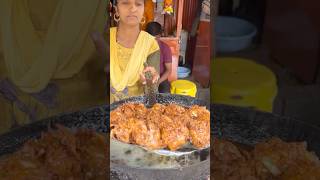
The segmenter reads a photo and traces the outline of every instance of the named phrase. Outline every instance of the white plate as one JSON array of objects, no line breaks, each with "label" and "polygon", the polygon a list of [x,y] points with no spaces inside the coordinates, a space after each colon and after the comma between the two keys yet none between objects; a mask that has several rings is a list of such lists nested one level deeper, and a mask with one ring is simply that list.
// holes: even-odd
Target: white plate
[{"label": "white plate", "polygon": [[[192,144],[188,143],[181,148],[176,151],[171,151],[167,149],[150,150],[145,147],[133,144],[129,144],[132,146],[135,146],[141,148],[145,150],[159,155],[166,156],[181,156],[191,154],[197,151],[202,151],[202,150],[210,148],[210,145],[207,147],[200,149],[195,148]],[[123,142],[122,142],[115,139],[111,138],[111,141],[118,141],[116,142],[121,143],[128,144]]]}]

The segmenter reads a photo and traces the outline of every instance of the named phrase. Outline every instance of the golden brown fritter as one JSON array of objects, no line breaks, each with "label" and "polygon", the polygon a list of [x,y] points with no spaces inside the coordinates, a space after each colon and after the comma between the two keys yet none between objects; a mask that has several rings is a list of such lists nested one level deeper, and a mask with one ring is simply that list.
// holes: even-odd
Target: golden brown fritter
[{"label": "golden brown fritter", "polygon": [[196,118],[200,116],[205,116],[210,118],[210,112],[204,107],[196,105],[195,105],[191,107],[187,110],[188,116],[189,114],[192,118]]},{"label": "golden brown fritter", "polygon": [[159,124],[161,119],[162,114],[163,114],[166,107],[165,105],[159,104],[155,104],[153,107],[148,110],[146,117],[146,119],[148,122],[152,122],[156,124]]},{"label": "golden brown fritter", "polygon": [[117,108],[120,108],[122,112],[125,116],[127,118],[135,117],[135,104],[133,103],[127,103]]},{"label": "golden brown fritter", "polygon": [[180,116],[186,111],[185,108],[179,105],[175,104],[170,104],[168,105],[167,105],[165,109],[164,114],[165,115],[171,118],[176,118],[174,117]]},{"label": "golden brown fritter", "polygon": [[118,124],[112,129],[111,130],[110,136],[113,138],[118,139],[120,141],[127,143],[131,143],[131,135],[132,129],[131,125],[134,118],[131,118],[125,121],[118,122]]},{"label": "golden brown fritter", "polygon": [[165,147],[165,143],[164,145],[162,138],[161,140],[161,134],[160,129],[156,124],[151,122],[147,122],[147,126],[149,134],[148,135],[148,144],[147,148],[152,149],[160,149]]},{"label": "golden brown fritter", "polygon": [[187,143],[189,136],[189,131],[187,127],[183,124],[181,124],[178,122],[174,120],[169,120],[170,118],[164,115],[163,118],[165,120],[161,126],[161,137],[163,141],[167,146],[170,150],[176,150]]},{"label": "golden brown fritter", "polygon": [[13,154],[8,156],[0,162],[0,179],[34,180],[47,179],[51,180],[60,179],[78,179],[83,180],[98,179],[105,179],[106,171],[106,163],[108,162],[106,150],[107,151],[106,137],[89,130],[80,130],[75,133],[68,129],[58,125],[58,130],[50,130],[49,132],[42,134],[41,139],[30,140],[24,144],[20,150]]},{"label": "golden brown fritter", "polygon": [[147,110],[147,109],[143,104],[139,103],[127,103],[123,105],[119,108],[123,111],[122,112],[126,118],[129,118],[134,117],[140,119],[141,119],[145,118]]},{"label": "golden brown fritter", "polygon": [[187,125],[189,129],[190,133],[190,139],[193,145],[198,148],[204,148],[210,144],[210,114],[204,107],[196,106],[192,106],[187,112],[190,118],[184,121],[187,121]]},{"label": "golden brown fritter", "polygon": [[134,103],[126,103],[121,106],[110,112],[110,127],[111,129],[118,125],[120,123],[125,122],[129,119],[132,118],[136,118],[141,120],[145,119],[148,112],[146,107],[142,104]]},{"label": "golden brown fritter", "polygon": [[160,129],[152,123],[149,123],[148,126],[146,125],[144,121],[138,120],[136,120],[134,125],[132,127],[132,135],[133,143],[143,146],[149,149],[157,149],[163,147],[163,145],[162,141],[160,137]]},{"label": "golden brown fritter", "polygon": [[214,179],[221,180],[234,180],[232,179],[247,180],[245,179],[251,180],[255,179],[254,176],[254,171],[252,168],[253,166],[249,164],[247,160],[249,155],[246,151],[242,151],[236,146],[230,142],[226,141],[227,140],[214,139],[214,144],[212,150],[213,158],[211,162],[211,167],[213,171]]},{"label": "golden brown fritter", "polygon": [[130,118],[126,121],[124,121],[120,123],[111,130],[111,137],[112,137],[126,143],[130,143],[139,145],[151,149],[157,149],[163,147],[163,144],[160,135],[160,130],[158,126],[151,122],[147,123],[143,120],[135,118]]},{"label": "golden brown fritter", "polygon": [[319,165],[315,166],[314,164],[311,164],[303,162],[297,162],[297,163],[291,166],[285,171],[283,173],[280,177],[279,179],[284,180],[307,180],[305,179],[312,180],[316,180],[320,179],[320,170]]},{"label": "golden brown fritter", "polygon": [[[287,143],[278,138],[273,138],[267,141],[257,144],[253,152],[254,160],[257,167],[256,169],[258,177],[265,179],[276,176],[276,177],[281,175],[285,172],[292,172],[289,174],[299,173],[299,167],[304,167],[305,170],[311,167],[319,167],[316,169],[320,170],[320,166],[318,158],[314,154],[307,151],[306,143],[301,142],[297,142]],[[300,171],[301,174],[304,170]]]},{"label": "golden brown fritter", "polygon": [[127,103],[117,108],[115,112],[111,112],[110,120],[111,130],[111,137],[126,143],[131,143],[140,145],[150,149],[157,149],[167,147],[172,150],[176,150],[188,142],[190,139],[189,128],[191,131],[192,141],[196,148],[202,148],[208,146],[210,142],[210,112],[205,107],[195,106],[190,108],[186,108],[176,104],[163,105],[161,104],[155,104],[152,108],[148,109],[142,104]]},{"label": "golden brown fritter", "polygon": [[213,143],[214,143],[212,150],[213,158],[211,161],[211,167],[213,170],[214,179],[220,180],[247,179],[270,180],[268,179],[287,180],[320,179],[320,162],[316,155],[307,151],[305,143],[291,143],[285,142],[277,138],[273,138],[265,142],[259,143],[251,150],[247,150],[228,141],[215,139]]},{"label": "golden brown fritter", "polygon": [[107,170],[106,164],[108,163],[108,159],[106,157],[109,155],[108,150],[109,148],[106,142],[106,140],[108,136],[106,135],[99,134],[93,131],[87,130],[78,130],[75,135],[77,139],[77,151],[79,152],[81,159],[81,165],[84,179],[91,180],[102,180],[106,178],[106,168]]},{"label": "golden brown fritter", "polygon": [[194,119],[189,122],[189,124],[190,140],[194,146],[200,149],[203,148],[207,147],[210,143],[210,121],[208,121],[200,119]]},{"label": "golden brown fritter", "polygon": [[118,108],[110,112],[110,127],[111,129],[118,125],[121,122],[123,122],[127,120],[125,115],[123,113],[120,108]]},{"label": "golden brown fritter", "polygon": [[135,109],[134,107],[135,111],[135,117],[139,119],[145,119],[146,117],[147,111],[148,111],[146,107],[142,104],[135,104]]},{"label": "golden brown fritter", "polygon": [[165,113],[164,112],[166,108],[166,106],[162,104],[158,103],[156,103],[156,105],[155,103],[151,109],[154,110],[156,110],[161,113]]},{"label": "golden brown fritter", "polygon": [[21,180],[19,179],[31,180],[36,179],[34,180],[39,180],[49,176],[49,174],[47,170],[41,163],[41,162],[36,159],[33,159],[29,157],[27,157],[19,153],[10,156],[6,159],[1,161],[0,168],[0,179],[14,179]]}]

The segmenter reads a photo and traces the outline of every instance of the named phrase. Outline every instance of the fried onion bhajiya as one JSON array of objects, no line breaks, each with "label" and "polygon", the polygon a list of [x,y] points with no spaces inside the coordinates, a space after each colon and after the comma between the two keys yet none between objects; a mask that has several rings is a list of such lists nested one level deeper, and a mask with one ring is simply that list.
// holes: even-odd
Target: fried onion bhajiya
[{"label": "fried onion bhajiya", "polygon": [[[312,173],[312,167],[318,167],[318,170],[320,170],[319,159],[312,153],[307,151],[306,143],[302,142],[290,142],[292,143],[285,142],[278,138],[273,138],[265,142],[259,143],[255,146],[255,148],[253,152],[254,160],[256,164],[256,169],[258,177],[264,178],[273,176],[277,177],[283,174],[288,177],[288,172],[292,172],[290,174],[306,172],[308,168]],[[320,176],[317,177],[320,178]]]},{"label": "fried onion bhajiya", "polygon": [[105,135],[100,134],[93,131],[85,130],[80,130],[76,132],[77,143],[77,147],[79,154],[80,152],[82,170],[84,174],[84,179],[91,180],[95,179],[100,180],[105,179],[106,175],[106,164],[108,163],[108,159],[107,157],[108,155],[107,150],[108,152],[108,147],[106,143],[107,136]]},{"label": "fried onion bhajiya", "polygon": [[134,118],[131,118],[126,121],[120,122],[119,122],[117,126],[116,126],[112,129],[111,130],[110,136],[113,138],[118,139],[120,141],[127,143],[131,143],[131,135],[132,129],[131,125]]},{"label": "fried onion bhajiya", "polygon": [[[175,104],[161,105],[163,104],[155,104],[152,108],[148,109],[142,104],[127,103],[122,105],[116,109],[114,113],[111,113],[111,137],[126,143],[133,143],[152,149],[167,147],[172,150],[175,150],[181,147],[190,140],[192,141],[196,148],[201,148],[206,147],[210,142],[210,113],[205,107],[195,106],[188,108]],[[189,129],[191,133],[189,135]]]},{"label": "fried onion bhajiya", "polygon": [[136,120],[135,123],[132,128],[132,137],[133,141],[137,144],[145,147],[149,149],[157,149],[163,147],[162,141],[160,135],[160,130],[155,124],[151,123],[145,124],[145,122],[144,121]]},{"label": "fried onion bhajiya", "polygon": [[203,148],[209,146],[210,142],[210,112],[203,107],[198,106],[194,106],[189,109],[187,113],[190,117],[188,120],[187,126],[188,126],[190,133],[190,139],[193,145],[198,148]]},{"label": "fried onion bhajiya", "polygon": [[171,118],[175,118],[177,116],[181,116],[186,110],[185,108],[179,105],[175,104],[168,104],[165,108],[164,115],[165,115]]},{"label": "fried onion bhajiya", "polygon": [[123,122],[127,120],[125,115],[123,113],[120,108],[118,108],[110,112],[110,127],[111,129],[118,125],[121,122]]},{"label": "fried onion bhajiya", "polygon": [[254,166],[248,162],[249,154],[248,152],[241,150],[236,146],[232,143],[226,140],[220,139],[214,139],[214,144],[212,150],[213,157],[211,161],[211,166],[213,169],[213,175],[214,179],[221,180],[233,180],[237,179],[242,180],[255,180]]},{"label": "fried onion bhajiya", "polygon": [[186,144],[189,137],[189,131],[187,127],[185,125],[177,123],[173,120],[166,116],[163,116],[164,123],[161,126],[161,137],[165,145],[167,145],[170,150],[176,150],[178,149],[185,144]]},{"label": "fried onion bhajiya", "polygon": [[8,156],[5,160],[0,163],[0,179],[15,179],[32,180],[53,179],[51,180],[60,179],[81,179],[85,180],[96,179],[105,179],[106,168],[105,165],[108,161],[106,152],[107,150],[106,137],[99,135],[93,131],[85,130],[80,130],[75,133],[65,127],[57,126],[58,130],[50,130],[46,133],[43,133],[40,139],[33,139],[26,142],[20,150],[13,154]]}]

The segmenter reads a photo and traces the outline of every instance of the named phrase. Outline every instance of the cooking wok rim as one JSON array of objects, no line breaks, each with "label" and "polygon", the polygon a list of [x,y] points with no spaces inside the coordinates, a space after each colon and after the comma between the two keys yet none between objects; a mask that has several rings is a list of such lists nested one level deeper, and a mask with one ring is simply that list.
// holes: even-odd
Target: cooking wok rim
[{"label": "cooking wok rim", "polygon": [[[177,99],[174,97],[178,97],[181,98],[185,100],[189,100],[188,99],[197,101],[201,102],[202,105],[200,106],[206,106],[206,108],[209,112],[211,104],[199,98],[183,95],[178,94],[162,93],[157,93],[157,99],[159,95],[162,98],[166,98],[171,97],[175,99]],[[140,95],[138,96],[134,96],[114,102],[109,106],[110,108],[110,112],[116,108],[120,105],[124,104],[125,103],[129,103],[135,100],[136,99],[140,99],[145,100],[146,96],[144,95]],[[143,102],[141,102],[145,105],[147,103]],[[182,104],[176,103],[180,105]]]},{"label": "cooking wok rim", "polygon": [[[257,113],[260,115],[258,116],[270,115],[280,121],[287,120],[291,121],[295,123],[300,123],[305,126],[308,126],[313,129],[316,130],[320,131],[320,127],[310,123],[308,123],[298,118],[290,116],[284,116],[277,114],[260,110],[258,109],[254,109],[247,107],[237,106],[226,104],[215,103],[211,103],[210,106],[213,110],[214,112],[215,107],[220,106],[220,108],[228,108],[233,110],[234,111],[238,112],[243,111],[247,111]],[[216,116],[216,113],[213,113],[213,116]]]},{"label": "cooking wok rim", "polygon": [[187,166],[185,166],[178,168],[177,167],[171,168],[148,168],[136,167],[124,165],[121,165],[115,164],[111,166],[111,162],[110,165],[110,169],[116,171],[116,169],[123,169],[138,170],[155,171],[175,171],[175,170],[179,171],[183,171],[185,169],[193,168],[198,167],[202,165],[209,163],[210,166],[210,161],[211,159],[209,155],[209,158],[205,160],[201,161],[198,163]]}]

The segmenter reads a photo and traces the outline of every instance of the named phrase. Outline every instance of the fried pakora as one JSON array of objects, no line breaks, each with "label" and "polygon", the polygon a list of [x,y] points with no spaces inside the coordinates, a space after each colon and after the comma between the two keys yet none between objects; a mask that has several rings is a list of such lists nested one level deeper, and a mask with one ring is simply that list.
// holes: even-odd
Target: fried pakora
[{"label": "fried pakora", "polygon": [[198,106],[194,106],[189,109],[187,113],[188,113],[189,118],[185,118],[184,121],[187,121],[187,125],[189,129],[190,133],[190,140],[195,147],[200,148],[204,148],[210,144],[210,134],[207,133],[210,133],[210,115],[208,111],[203,107]]},{"label": "fried pakora", "polygon": [[[166,105],[160,104],[156,104],[152,107],[148,109],[143,106],[145,105],[138,103],[127,103],[120,106],[111,112],[110,122],[111,126],[111,137],[118,140],[126,143],[137,144],[150,149],[168,148],[171,150],[177,150],[190,141],[195,147],[200,148],[207,147],[210,143],[210,112],[204,107],[198,106],[196,105],[189,108],[184,107],[177,104],[170,104]],[[136,123],[132,123],[129,119],[134,118]]]},{"label": "fried pakora", "polygon": [[106,163],[108,162],[107,149],[107,140],[106,136],[97,133],[91,130],[85,129],[74,132],[59,125],[57,130],[50,130],[42,135],[40,139],[33,139],[26,142],[20,150],[7,156],[7,157],[0,161],[0,179],[13,179],[34,180],[47,179],[51,180],[60,179],[78,179],[82,180],[101,179],[101,180],[106,178]]},{"label": "fried pakora", "polygon": [[211,161],[211,166],[213,170],[213,176],[215,180],[232,180],[237,179],[241,180],[248,179],[267,180],[271,179],[282,180],[287,180],[320,179],[320,161],[314,153],[308,152],[306,145],[306,143],[300,142],[285,142],[278,138],[271,138],[270,140],[256,144],[252,150],[248,150],[229,141],[221,139],[214,139],[212,151],[213,157]]}]

